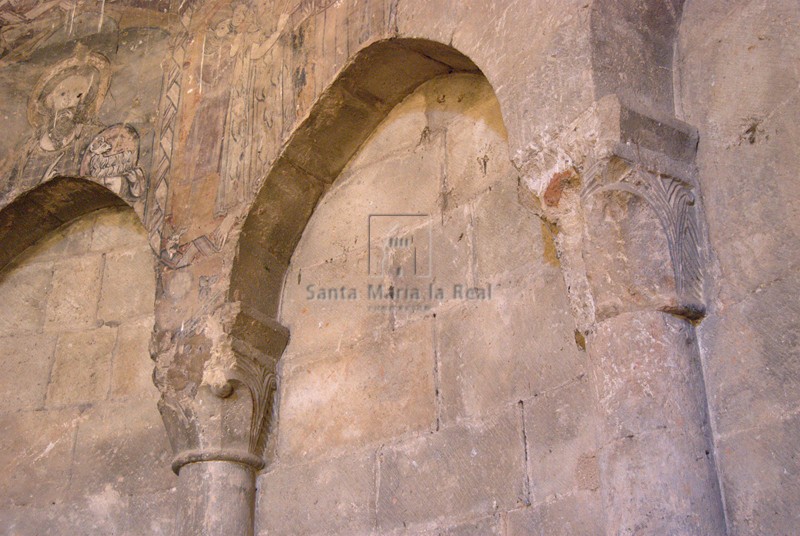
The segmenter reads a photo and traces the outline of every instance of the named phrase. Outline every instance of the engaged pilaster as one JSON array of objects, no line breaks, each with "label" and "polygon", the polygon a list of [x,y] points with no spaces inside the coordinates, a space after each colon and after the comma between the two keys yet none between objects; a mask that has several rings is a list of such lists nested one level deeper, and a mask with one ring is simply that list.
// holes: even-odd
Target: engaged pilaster
[{"label": "engaged pilaster", "polygon": [[608,534],[724,534],[723,513],[713,459],[704,388],[694,325],[704,314],[704,236],[695,158],[698,136],[693,128],[674,119],[657,120],[627,108],[614,95],[603,98],[554,139],[545,140],[521,166],[528,187],[535,194],[533,204],[554,225],[559,256],[570,295],[570,302],[592,362],[603,422],[600,432],[604,442],[600,455]]}]

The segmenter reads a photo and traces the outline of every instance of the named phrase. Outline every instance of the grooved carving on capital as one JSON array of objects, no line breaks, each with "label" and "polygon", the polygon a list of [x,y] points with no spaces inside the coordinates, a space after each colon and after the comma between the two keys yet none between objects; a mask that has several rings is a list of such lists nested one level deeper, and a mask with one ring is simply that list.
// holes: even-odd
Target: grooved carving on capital
[{"label": "grooved carving on capital", "polygon": [[597,102],[559,135],[543,141],[518,163],[527,185],[541,201],[540,210],[544,217],[557,224],[559,253],[570,293],[573,311],[583,329],[588,329],[598,320],[626,311],[655,308],[695,319],[704,315],[703,292],[704,239],[697,172],[694,162],[698,137],[694,128],[673,119],[655,119],[627,108],[612,94]]},{"label": "grooved carving on capital", "polygon": [[155,337],[152,351],[157,360],[155,382],[163,394],[159,405],[175,454],[173,469],[177,472],[187,463],[202,461],[224,460],[247,464],[257,469],[262,467],[276,387],[276,365],[288,341],[288,330],[273,320],[255,318],[241,309],[239,303],[225,305],[215,312],[176,333],[161,333]]}]

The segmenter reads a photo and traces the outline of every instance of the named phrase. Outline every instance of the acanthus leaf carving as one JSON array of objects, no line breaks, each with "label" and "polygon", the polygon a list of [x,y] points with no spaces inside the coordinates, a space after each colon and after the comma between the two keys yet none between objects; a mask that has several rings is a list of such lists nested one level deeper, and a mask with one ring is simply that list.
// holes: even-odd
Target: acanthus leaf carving
[{"label": "acanthus leaf carving", "polygon": [[[559,135],[543,141],[520,166],[527,185],[542,200],[541,215],[557,224],[562,231],[557,239],[574,312],[582,329],[590,329],[598,317],[619,312],[619,306],[633,310],[643,305],[639,301],[625,304],[626,296],[614,295],[616,302],[610,310],[601,295],[603,282],[617,278],[617,289],[635,287],[636,283],[626,278],[631,274],[597,273],[598,262],[587,259],[587,244],[600,239],[586,218],[592,210],[603,210],[604,196],[617,191],[642,200],[651,211],[666,241],[665,263],[662,267],[657,258],[637,260],[662,281],[670,270],[673,291],[633,288],[629,291],[632,296],[649,295],[650,304],[660,309],[692,319],[701,318],[704,313],[703,232],[697,173],[694,158],[697,145],[697,133],[693,128],[673,119],[657,120],[628,109],[613,95],[601,99]],[[619,253],[608,258],[627,258],[628,251]],[[627,223],[617,221],[615,229],[622,229]],[[608,238],[608,246],[621,240]],[[637,222],[627,222],[629,227]]]},{"label": "acanthus leaf carving", "polygon": [[[277,386],[276,365],[288,341],[288,330],[273,320],[257,319],[242,311],[238,303],[228,303],[171,337],[160,337],[163,343],[153,350],[157,355],[156,382],[162,393],[160,408],[171,439],[175,456],[173,468],[177,473],[184,464],[199,461],[224,460],[247,464],[257,470],[263,467],[267,438],[273,411],[273,400]],[[197,370],[196,375],[176,373],[185,368]]]}]

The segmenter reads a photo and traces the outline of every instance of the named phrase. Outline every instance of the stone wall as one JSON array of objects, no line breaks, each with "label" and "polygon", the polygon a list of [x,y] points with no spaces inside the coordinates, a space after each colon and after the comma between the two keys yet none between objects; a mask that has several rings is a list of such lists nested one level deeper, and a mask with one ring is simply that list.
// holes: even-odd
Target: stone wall
[{"label": "stone wall", "polygon": [[798,267],[800,261],[800,210],[796,202],[800,191],[796,178],[800,157],[797,147],[800,136],[800,75],[796,67],[800,56],[799,15],[796,2],[716,2],[712,0],[689,1],[681,30],[676,105],[678,113],[701,131],[698,158],[713,257],[710,285],[709,314],[698,329],[705,366],[706,387],[713,424],[719,470],[730,535],[795,534],[800,518],[800,346],[798,339],[800,313]]},{"label": "stone wall", "polygon": [[4,431],[0,439],[0,512],[4,534],[169,534],[174,515],[174,477],[169,470],[169,446],[156,405],[158,393],[152,383],[148,344],[153,323],[153,258],[145,233],[133,211],[110,209],[89,214],[62,228],[28,250],[0,274],[0,427]]},{"label": "stone wall", "polygon": [[[272,463],[259,480],[260,495],[257,525],[258,534],[526,534],[546,528],[546,534],[601,533],[593,412],[594,396],[584,352],[578,346],[549,227],[519,202],[517,175],[509,163],[505,128],[491,87],[481,75],[442,76],[423,85],[398,105],[358,152],[316,210],[293,257],[282,300],[281,322],[291,330],[291,341],[283,357]],[[417,273],[399,251],[395,258],[385,242],[389,237],[412,237],[417,251]],[[456,297],[454,284],[492,292],[469,300]],[[399,292],[394,299],[376,297],[378,285]],[[429,300],[429,284],[444,291]],[[416,287],[422,292],[419,301],[410,295]],[[424,214],[420,217],[384,216]]]},{"label": "stone wall", "polygon": [[[259,534],[723,534],[791,534],[798,519],[798,305],[797,112],[797,9],[794,1],[730,0],[463,1],[459,0],[142,0],[0,1],[0,371],[3,423],[0,527],[12,533],[114,533]],[[55,237],[16,257],[55,229]]]}]

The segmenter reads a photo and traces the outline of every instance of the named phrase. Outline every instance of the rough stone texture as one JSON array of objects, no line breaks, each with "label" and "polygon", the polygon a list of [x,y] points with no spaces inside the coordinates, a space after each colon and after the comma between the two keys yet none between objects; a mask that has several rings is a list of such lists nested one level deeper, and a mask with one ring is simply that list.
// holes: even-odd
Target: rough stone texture
[{"label": "rough stone texture", "polygon": [[3,274],[3,288],[2,303],[5,305],[0,312],[0,327],[4,334],[17,334],[27,331],[38,331],[44,320],[45,313],[46,295],[42,294],[41,290],[49,285],[52,275],[52,267],[48,265],[35,264],[28,266],[21,266]]},{"label": "rough stone texture", "polygon": [[[0,294],[10,299],[1,303],[3,314],[18,312],[0,340],[0,392],[3,398],[0,465],[3,469],[0,484],[2,531],[9,534],[170,534],[175,508],[174,477],[169,470],[169,448],[161,419],[156,409],[157,392],[152,384],[148,345],[153,319],[152,303],[154,288],[151,256],[130,269],[104,261],[104,257],[135,260],[147,251],[142,230],[132,211],[110,210],[84,216],[28,250],[0,275]],[[97,327],[96,312],[105,295],[127,296],[132,289],[135,296],[149,296],[149,309],[140,304],[137,311],[126,308],[113,324]],[[40,312],[49,314],[27,315],[24,300],[34,297],[39,301]],[[107,269],[124,270],[125,278],[104,277]],[[109,227],[114,227],[115,241],[107,240]]]},{"label": "rough stone texture", "polygon": [[377,340],[368,339],[354,346],[331,352],[331,356],[295,367],[287,367],[282,377],[281,413],[285,423],[303,423],[303,426],[280,427],[278,439],[278,455],[290,462],[389,439],[410,432],[432,429],[435,421],[434,374],[434,353],[431,326],[426,322],[419,322],[385,334]]},{"label": "rough stone texture", "polygon": [[798,275],[800,220],[797,203],[798,134],[800,74],[789,66],[796,64],[800,42],[796,31],[800,16],[794,4],[758,1],[721,4],[711,1],[687,2],[678,49],[676,111],[684,120],[693,123],[702,134],[698,154],[711,246],[715,255],[709,316],[698,329],[703,356],[707,391],[718,456],[719,475],[727,510],[728,531],[730,535],[788,534],[796,531],[799,496],[798,486],[796,416],[800,405],[798,344]]},{"label": "rough stone texture", "polygon": [[422,436],[380,452],[380,487],[378,493],[377,513],[379,530],[384,531],[407,527],[413,529],[446,524],[449,519],[477,516],[511,509],[525,502],[524,456],[519,419],[513,407],[504,413],[493,417],[476,426],[458,425],[443,429],[433,436]]},{"label": "rough stone texture", "polygon": [[111,365],[111,358],[117,337],[116,328],[105,328],[83,332],[63,334],[59,339],[59,343],[56,348],[55,360],[51,374],[48,390],[48,408],[97,402],[105,399],[109,389]]},{"label": "rough stone texture", "polygon": [[644,312],[619,315],[598,325],[597,331],[587,341],[587,350],[592,360],[598,395],[598,407],[604,444],[598,454],[608,531],[617,534],[641,530],[654,533],[716,534],[724,531],[723,509],[715,472],[712,444],[706,411],[699,359],[693,326],[687,320],[659,312]]},{"label": "rough stone texture", "polygon": [[580,491],[575,493],[562,496],[553,501],[530,507],[513,511],[508,514],[506,536],[548,536],[552,534],[579,534],[589,536],[607,534],[603,526],[603,517],[602,504],[596,494],[588,491]]},{"label": "rough stone texture", "polygon": [[[1,417],[15,433],[4,440],[20,462],[5,470],[0,531],[25,534],[263,533],[534,534],[689,532],[723,533],[722,528],[697,528],[712,495],[726,506],[727,534],[793,534],[799,498],[796,483],[798,219],[797,207],[798,13],[793,1],[737,0],[499,0],[492,2],[445,0],[116,0],[112,2],[0,1],[0,368]],[[411,286],[412,249],[388,245],[386,238],[430,240],[434,271],[419,280],[453,290],[460,283],[492,298],[433,297],[421,307],[307,298],[306,286],[365,289],[375,257],[390,267],[373,280],[394,291]],[[388,475],[382,459],[398,465],[413,450],[435,472],[471,441],[491,443],[494,452],[469,468],[489,481],[504,471],[520,498],[485,507],[497,487],[477,488],[444,506],[417,500],[471,485],[465,476]],[[152,350],[162,415],[180,471],[180,493],[169,490],[165,444],[157,435],[147,352]],[[266,474],[295,486],[286,498],[273,488],[254,521],[254,474],[267,459]],[[323,481],[338,471],[335,460],[346,460],[342,497],[326,499],[289,475]],[[429,220],[375,227],[372,242],[363,231],[368,215],[400,211],[427,214]],[[128,206],[145,227],[134,245],[126,211],[74,219],[102,209]],[[385,502],[386,478],[394,479],[407,513]],[[501,414],[510,419],[505,444],[488,440]],[[701,353],[682,336],[695,321]],[[304,507],[299,531],[279,512],[295,512]],[[157,285],[136,279],[153,266],[155,250]],[[93,470],[89,460],[107,457],[108,471]],[[45,476],[68,477],[45,489]],[[179,502],[178,519],[166,513]]]},{"label": "rough stone texture", "polygon": [[270,521],[261,524],[258,535],[332,534],[372,534],[375,523],[375,450],[362,450],[337,458],[293,466],[277,468],[260,475],[257,518]]},{"label": "rough stone texture", "polygon": [[97,326],[97,296],[100,290],[103,259],[99,256],[72,257],[59,263],[53,268],[52,291],[48,299],[46,322],[46,329],[64,331],[71,328],[84,329]]},{"label": "rough stone texture", "polygon": [[598,454],[596,441],[595,402],[591,382],[586,375],[573,382],[524,402],[524,412],[531,494],[534,504],[560,500],[559,497],[581,490],[590,491],[597,495],[600,487]]},{"label": "rough stone texture", "polygon": [[[40,409],[44,406],[56,337],[43,337],[38,334],[26,337],[18,335],[0,338],[0,360],[3,364],[4,373],[0,378],[0,402],[5,407],[20,409]],[[26,389],[20,389],[19,384],[25,385]]]},{"label": "rough stone texture", "polygon": [[[283,357],[275,458],[261,478],[257,530],[262,533],[413,534],[503,534],[503,513],[530,502],[531,487],[526,460],[547,445],[560,448],[574,443],[574,434],[526,436],[525,428],[530,426],[518,401],[535,405],[537,396],[586,376],[585,355],[577,347],[566,294],[548,233],[543,232],[541,219],[520,204],[497,105],[484,79],[464,74],[438,78],[421,86],[390,113],[347,167],[315,212],[292,260],[282,302],[282,320],[291,330],[291,341]],[[432,272],[422,276],[383,274],[370,278],[366,249],[386,241],[386,234],[368,241],[366,222],[370,214],[428,213],[421,223],[397,222],[397,237],[408,231],[418,240],[431,239]],[[445,289],[443,297],[376,301],[368,299],[368,284],[427,289],[429,284]],[[317,289],[355,288],[356,299],[309,299],[307,284]],[[492,298],[466,300],[453,298],[453,285],[492,287]],[[589,443],[571,459],[573,472],[593,474],[578,458],[594,448]],[[579,486],[574,479],[555,488],[562,494]],[[576,402],[575,411],[592,413],[591,404]],[[430,234],[416,234],[414,225],[430,226]],[[594,422],[590,415],[584,424],[592,438]],[[503,240],[511,234],[525,237],[519,241]],[[484,329],[486,323],[499,327],[491,332]],[[340,487],[327,491],[334,478]]]}]

